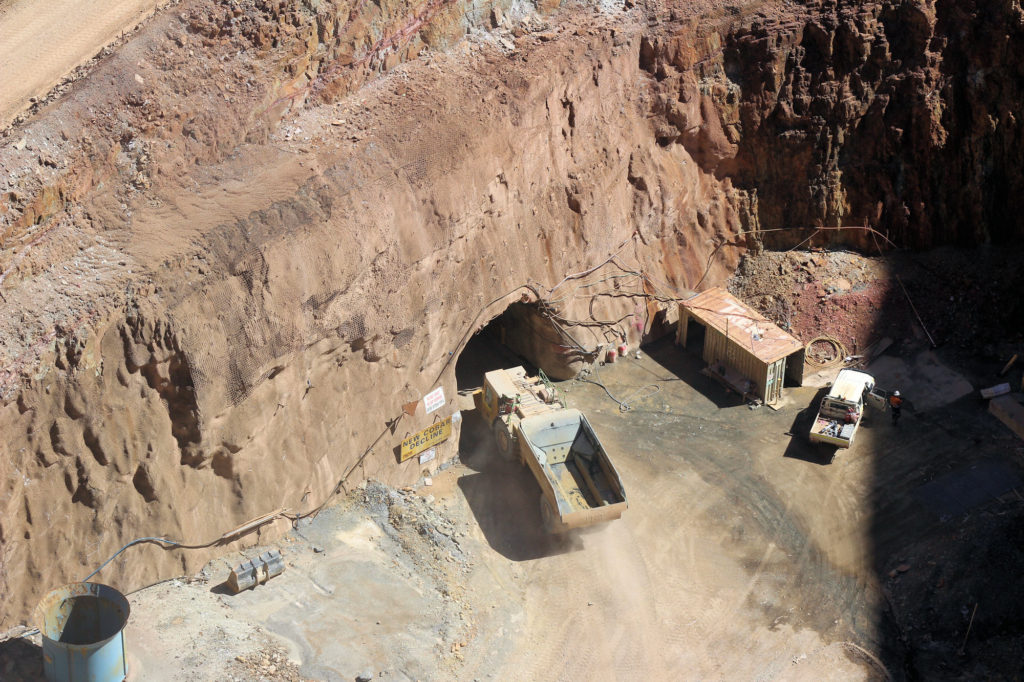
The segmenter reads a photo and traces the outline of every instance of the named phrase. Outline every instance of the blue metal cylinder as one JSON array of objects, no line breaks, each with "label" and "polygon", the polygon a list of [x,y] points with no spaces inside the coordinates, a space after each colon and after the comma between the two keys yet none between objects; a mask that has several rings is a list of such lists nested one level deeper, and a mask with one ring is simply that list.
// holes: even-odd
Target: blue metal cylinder
[{"label": "blue metal cylinder", "polygon": [[117,589],[97,583],[72,583],[51,591],[41,601],[36,610],[36,618],[42,637],[45,677],[51,682],[120,682],[126,679],[126,659],[122,632],[128,620],[130,609],[127,599]]}]

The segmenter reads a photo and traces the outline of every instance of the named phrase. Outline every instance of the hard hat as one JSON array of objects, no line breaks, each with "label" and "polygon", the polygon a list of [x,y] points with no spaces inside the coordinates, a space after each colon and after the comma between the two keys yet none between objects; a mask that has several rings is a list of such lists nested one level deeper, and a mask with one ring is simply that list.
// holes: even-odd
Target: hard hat
[{"label": "hard hat", "polygon": [[894,396],[898,397],[900,396],[900,392],[897,390],[896,389],[893,393]]}]

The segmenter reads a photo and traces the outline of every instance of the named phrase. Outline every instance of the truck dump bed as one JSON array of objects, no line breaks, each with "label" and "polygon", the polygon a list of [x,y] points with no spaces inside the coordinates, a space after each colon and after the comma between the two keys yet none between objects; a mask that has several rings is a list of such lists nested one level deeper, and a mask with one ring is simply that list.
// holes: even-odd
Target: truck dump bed
[{"label": "truck dump bed", "polygon": [[628,505],[620,478],[587,419],[578,409],[565,409],[552,413],[527,417],[520,424],[522,456],[541,485],[542,492],[561,525],[557,530],[565,530],[587,526],[619,518]]}]

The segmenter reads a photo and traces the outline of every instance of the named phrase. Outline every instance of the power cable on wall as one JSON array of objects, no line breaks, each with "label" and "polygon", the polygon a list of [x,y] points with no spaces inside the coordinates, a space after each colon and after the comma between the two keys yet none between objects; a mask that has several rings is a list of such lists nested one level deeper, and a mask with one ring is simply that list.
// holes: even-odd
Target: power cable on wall
[{"label": "power cable on wall", "polygon": [[181,547],[183,544],[160,537],[142,537],[131,541],[123,546],[101,564],[94,571],[84,578],[81,582],[87,582],[104,568],[112,561],[123,552],[134,545],[145,543],[151,543],[158,544],[161,548],[166,549],[170,546]]},{"label": "power cable on wall", "polygon": [[[585,277],[612,263],[625,274],[580,285],[570,294],[549,302],[533,284],[522,284],[493,299],[482,306],[438,372],[432,384],[437,383],[459,355],[476,328],[481,317],[495,304],[523,289],[530,291],[536,298],[540,311],[551,321],[558,332],[573,348],[586,353],[592,353],[562,328],[562,324],[570,326],[596,326],[606,329],[613,329],[621,336],[623,330],[619,326],[631,313],[615,321],[602,321],[595,318],[591,307],[591,322],[569,320],[559,315],[550,305],[554,302],[562,302],[581,288],[595,286],[605,281],[632,276],[666,289],[643,272],[626,268],[616,261],[617,257],[636,236],[636,231],[619,244],[611,255],[600,263],[586,270],[568,275],[552,287],[546,288],[549,296],[567,282]],[[129,548],[141,544],[155,544],[164,549],[202,549],[229,542],[279,518],[287,518],[295,525],[299,520],[315,516],[338,494],[346,490],[345,483],[386,435],[395,431],[406,413],[400,411],[382,430],[344,474],[329,494],[315,507],[305,512],[294,514],[283,508],[256,518],[208,542],[191,544],[160,537],[147,536],[135,539],[125,544],[87,576],[84,581],[91,579]],[[600,378],[595,366],[596,381],[587,379],[582,381],[600,386],[624,413],[631,408],[631,403],[657,391],[661,387],[654,385],[643,387],[623,401],[615,397]],[[644,298],[667,302],[683,300],[677,296],[660,296],[643,291],[635,293],[616,291],[594,293],[591,300],[597,296]],[[709,258],[708,267],[698,284],[703,281],[710,269],[712,258],[724,244],[717,246]],[[652,386],[655,390],[639,398],[635,397]]]},{"label": "power cable on wall", "polygon": [[222,534],[218,537],[207,542],[191,544],[179,541],[169,540],[163,537],[144,537],[135,539],[125,544],[85,578],[81,582],[86,582],[93,577],[124,551],[131,547],[139,544],[148,543],[156,544],[163,549],[177,548],[184,549],[202,549],[218,545],[224,545],[279,518],[289,518],[287,510],[280,508],[272,512],[258,516]]},{"label": "power cable on wall", "polygon": [[789,250],[792,250],[813,239],[819,232],[826,231],[857,230],[868,231],[880,253],[882,252],[877,240],[879,236],[892,247],[896,249],[900,248],[885,235],[871,227],[865,226],[829,226],[774,228],[742,231],[736,234],[732,239],[719,243],[708,257],[706,269],[701,277],[692,289],[697,289],[711,271],[714,258],[722,247],[728,246],[737,247],[742,245],[736,242],[742,237],[782,231],[803,230],[815,230],[811,235]]}]

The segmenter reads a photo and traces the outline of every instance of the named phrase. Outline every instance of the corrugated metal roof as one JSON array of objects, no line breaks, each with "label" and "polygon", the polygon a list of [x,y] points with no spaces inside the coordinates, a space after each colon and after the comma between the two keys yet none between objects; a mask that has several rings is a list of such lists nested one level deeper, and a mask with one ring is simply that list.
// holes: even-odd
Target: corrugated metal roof
[{"label": "corrugated metal roof", "polygon": [[750,352],[762,362],[769,364],[802,349],[804,344],[723,289],[716,287],[695,295],[681,303],[692,317],[728,336],[730,340]]}]

